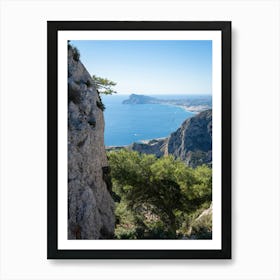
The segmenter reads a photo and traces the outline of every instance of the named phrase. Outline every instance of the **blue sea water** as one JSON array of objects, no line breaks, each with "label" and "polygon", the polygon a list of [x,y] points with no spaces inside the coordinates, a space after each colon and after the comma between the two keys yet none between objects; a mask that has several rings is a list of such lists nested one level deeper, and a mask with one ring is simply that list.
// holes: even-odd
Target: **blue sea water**
[{"label": "blue sea water", "polygon": [[[122,104],[123,100],[128,99],[129,95],[112,95],[108,96],[102,96],[103,103],[105,104],[106,108],[104,112],[105,120],[105,146],[119,146],[126,145],[143,140],[165,137],[178,129],[184,120],[194,115],[194,114],[176,106],[171,105],[151,104]],[[174,99],[174,95],[167,96],[155,96],[159,98]]]}]

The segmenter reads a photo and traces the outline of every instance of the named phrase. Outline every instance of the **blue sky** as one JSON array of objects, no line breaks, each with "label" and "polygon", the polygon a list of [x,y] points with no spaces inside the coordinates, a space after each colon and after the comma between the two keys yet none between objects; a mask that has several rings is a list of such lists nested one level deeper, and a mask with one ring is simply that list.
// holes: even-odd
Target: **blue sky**
[{"label": "blue sky", "polygon": [[140,94],[212,94],[212,42],[205,40],[201,41],[189,40],[182,40],[178,41],[168,40],[161,41],[157,40],[151,41],[124,41],[109,40],[103,41],[92,40],[92,41],[81,40],[79,41],[71,41],[71,44],[75,46],[79,49],[81,56],[81,60],[91,75],[95,75],[109,79],[117,83],[115,90],[120,94],[129,94],[133,93]]}]

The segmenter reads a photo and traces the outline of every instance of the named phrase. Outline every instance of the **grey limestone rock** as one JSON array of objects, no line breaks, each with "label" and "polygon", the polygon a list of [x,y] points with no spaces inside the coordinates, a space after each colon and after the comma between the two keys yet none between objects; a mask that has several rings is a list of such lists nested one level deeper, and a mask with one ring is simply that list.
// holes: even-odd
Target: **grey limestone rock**
[{"label": "grey limestone rock", "polygon": [[107,186],[108,180],[105,183],[103,173],[104,167],[108,166],[104,144],[104,119],[103,112],[96,106],[96,102],[100,100],[92,78],[81,62],[73,59],[73,52],[71,47],[68,51],[68,239],[103,239],[112,238],[114,234],[115,217],[114,216],[114,204]]},{"label": "grey limestone rock", "polygon": [[207,110],[200,113],[193,117],[186,120],[176,132],[172,133],[168,139],[166,150],[166,154],[171,154],[175,156],[175,158],[179,158],[187,163],[188,166],[194,167],[203,164],[211,164],[212,160],[212,110]]}]

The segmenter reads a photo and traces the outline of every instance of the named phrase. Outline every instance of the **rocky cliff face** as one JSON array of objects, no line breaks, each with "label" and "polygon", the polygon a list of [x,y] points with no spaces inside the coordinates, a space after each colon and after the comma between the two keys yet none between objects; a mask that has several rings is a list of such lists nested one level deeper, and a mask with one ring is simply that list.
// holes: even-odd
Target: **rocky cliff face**
[{"label": "rocky cliff face", "polygon": [[168,140],[165,152],[167,154],[171,154],[180,159],[186,162],[187,165],[194,167],[200,165],[204,163],[210,164],[212,161],[212,110],[206,110],[193,117],[186,120],[177,131],[171,134]]},{"label": "rocky cliff face", "polygon": [[165,155],[172,155],[176,158],[179,158],[185,162],[188,166],[195,167],[202,164],[211,164],[212,160],[212,110],[206,110],[193,117],[186,120],[177,131],[171,134],[168,138],[156,140],[152,140],[146,143],[133,143],[129,148],[141,153],[154,154],[158,157]]},{"label": "rocky cliff face", "polygon": [[113,237],[115,220],[114,215],[114,205],[110,193],[110,180],[109,169],[104,146],[104,119],[102,110],[100,108],[100,100],[92,79],[88,72],[79,60],[73,48],[69,46],[68,55],[68,239],[104,239]]}]

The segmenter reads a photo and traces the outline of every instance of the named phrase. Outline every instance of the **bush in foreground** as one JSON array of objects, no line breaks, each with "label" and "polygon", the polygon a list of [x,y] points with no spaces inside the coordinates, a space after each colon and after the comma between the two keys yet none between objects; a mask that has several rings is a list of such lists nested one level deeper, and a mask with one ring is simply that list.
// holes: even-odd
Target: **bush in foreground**
[{"label": "bush in foreground", "polygon": [[[198,225],[193,224],[199,209],[206,209],[210,205],[212,198],[212,170],[206,166],[200,166],[195,169],[188,167],[182,162],[171,156],[165,157],[158,159],[152,155],[148,155],[122,149],[118,151],[113,151],[108,153],[109,161],[113,183],[113,191],[121,198],[120,202],[116,206],[116,214],[117,222],[115,234],[118,239],[141,239],[180,238],[187,235],[191,226],[198,231]],[[207,224],[207,230],[211,229],[212,221]]]}]

